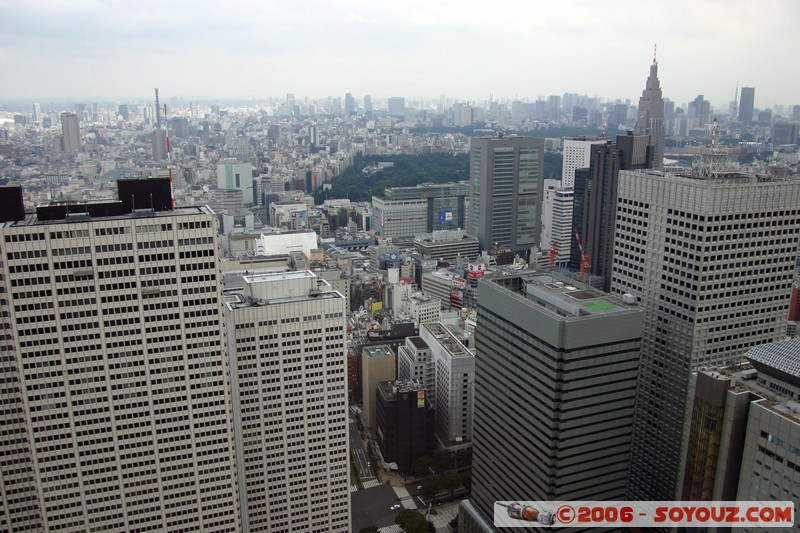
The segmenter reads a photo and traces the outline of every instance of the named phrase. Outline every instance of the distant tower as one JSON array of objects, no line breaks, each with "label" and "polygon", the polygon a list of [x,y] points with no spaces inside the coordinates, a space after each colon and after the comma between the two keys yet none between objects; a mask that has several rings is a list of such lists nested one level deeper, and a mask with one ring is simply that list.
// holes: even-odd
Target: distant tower
[{"label": "distant tower", "polygon": [[80,143],[80,129],[77,114],[70,112],[65,112],[61,114],[63,149],[64,154],[73,154],[79,152],[81,148]]},{"label": "distant tower", "polygon": [[737,120],[739,112],[738,101],[738,94],[739,92],[738,83],[737,81],[734,98],[729,104],[729,108],[730,120],[732,122]]},{"label": "distant tower", "polygon": [[156,116],[156,128],[160,130],[161,128],[161,114],[159,102],[159,93],[158,88],[155,88],[155,94]]},{"label": "distant tower", "polygon": [[650,70],[650,74],[646,82],[646,86],[639,101],[637,117],[634,133],[638,135],[646,134],[650,135],[650,144],[654,146],[653,168],[658,169],[663,168],[664,145],[665,141],[664,118],[664,103],[657,72],[658,65],[655,53]]},{"label": "distant tower", "polygon": [[39,103],[34,103],[33,106],[33,114],[32,118],[33,122],[37,124],[41,122],[42,116],[41,107]]},{"label": "distant tower", "polygon": [[754,96],[755,88],[751,87],[742,87],[739,105],[739,113],[738,117],[740,122],[747,125],[752,124],[754,107]]}]

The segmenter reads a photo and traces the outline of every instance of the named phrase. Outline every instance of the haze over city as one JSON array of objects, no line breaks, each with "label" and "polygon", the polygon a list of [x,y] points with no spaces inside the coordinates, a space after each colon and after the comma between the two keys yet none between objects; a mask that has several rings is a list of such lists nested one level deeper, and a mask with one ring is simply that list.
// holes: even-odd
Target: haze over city
[{"label": "haze over city", "polygon": [[356,95],[437,97],[441,94],[478,102],[495,97],[530,99],[566,91],[606,98],[637,98],[656,42],[664,96],[681,103],[702,94],[720,109],[733,99],[736,86],[757,86],[756,107],[796,103],[800,71],[787,65],[784,52],[792,49],[795,30],[800,24],[800,8],[795,1],[649,2],[622,1],[606,4],[573,1],[553,3],[510,1],[487,3],[457,1],[382,3],[354,0],[339,2],[259,2],[244,0],[198,4],[187,2],[30,1],[25,3],[0,1],[0,69],[3,80],[0,99],[149,97],[156,85],[167,95],[189,98],[263,98],[292,92],[300,96],[321,97],[351,92]]}]

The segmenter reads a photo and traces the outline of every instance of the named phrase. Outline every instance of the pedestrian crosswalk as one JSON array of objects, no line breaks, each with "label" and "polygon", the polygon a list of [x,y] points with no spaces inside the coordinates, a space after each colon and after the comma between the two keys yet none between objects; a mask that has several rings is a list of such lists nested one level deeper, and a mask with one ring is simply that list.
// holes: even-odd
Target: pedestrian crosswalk
[{"label": "pedestrian crosswalk", "polygon": [[400,526],[396,524],[393,524],[379,529],[378,530],[379,533],[402,533],[402,530]]},{"label": "pedestrian crosswalk", "polygon": [[350,487],[350,492],[356,492],[358,489],[356,484],[351,484]]},{"label": "pedestrian crosswalk", "polygon": [[365,489],[375,487],[381,485],[381,482],[375,479],[371,480],[363,481],[363,485]]}]

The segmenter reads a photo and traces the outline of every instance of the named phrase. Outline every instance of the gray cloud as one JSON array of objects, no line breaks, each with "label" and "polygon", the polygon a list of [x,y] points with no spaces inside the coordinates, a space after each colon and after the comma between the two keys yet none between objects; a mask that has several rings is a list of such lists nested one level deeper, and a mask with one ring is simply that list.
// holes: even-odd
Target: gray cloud
[{"label": "gray cloud", "polygon": [[644,2],[625,0],[609,4],[577,0],[556,2],[512,0],[489,2],[443,0],[384,3],[364,0],[290,2],[286,1],[154,2],[35,0],[16,2],[0,0],[0,46],[1,98],[148,96],[155,85],[165,94],[189,97],[262,97],[290,92],[315,97],[351,92],[355,94],[429,96],[444,94],[480,101],[489,96],[530,98],[569,91],[604,97],[638,98],[648,71],[654,41],[659,43],[660,77],[665,96],[682,103],[701,93],[720,109],[732,98],[735,84],[756,86],[756,105],[800,103],[800,71],[787,63],[800,17],[799,5],[791,0],[680,1]]}]

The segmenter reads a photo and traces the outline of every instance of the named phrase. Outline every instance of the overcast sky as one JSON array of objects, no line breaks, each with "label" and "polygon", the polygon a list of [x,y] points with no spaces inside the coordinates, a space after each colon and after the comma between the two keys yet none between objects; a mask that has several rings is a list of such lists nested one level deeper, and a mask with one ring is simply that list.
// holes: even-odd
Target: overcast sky
[{"label": "overcast sky", "polygon": [[726,111],[737,85],[755,87],[755,107],[800,103],[800,70],[798,62],[799,0],[576,1],[554,0],[285,0],[191,0],[0,0],[0,100],[17,99],[77,98],[82,99],[148,97],[157,86],[163,98],[263,98],[293,92],[299,97],[341,96],[348,91],[357,96],[454,97],[483,103],[488,97],[529,99],[567,92],[638,101],[652,61],[654,42],[658,44],[659,75],[664,95],[681,105],[699,94]]}]

